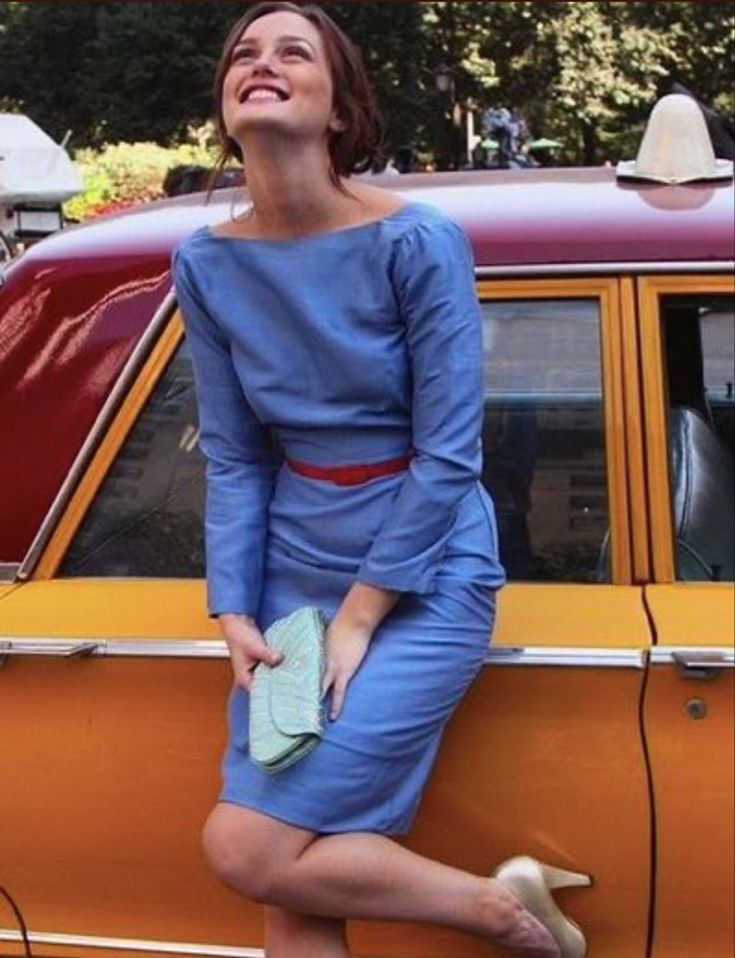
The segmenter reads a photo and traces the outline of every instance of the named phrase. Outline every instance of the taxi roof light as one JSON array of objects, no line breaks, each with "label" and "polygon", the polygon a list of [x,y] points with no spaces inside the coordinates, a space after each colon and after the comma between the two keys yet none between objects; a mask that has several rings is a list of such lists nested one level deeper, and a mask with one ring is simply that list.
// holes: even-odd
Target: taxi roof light
[{"label": "taxi roof light", "polygon": [[661,98],[653,108],[635,161],[620,161],[617,167],[617,176],[621,178],[641,179],[671,184],[685,183],[700,180],[733,178],[733,161],[716,159],[704,117],[695,99],[682,94],[670,94]]}]

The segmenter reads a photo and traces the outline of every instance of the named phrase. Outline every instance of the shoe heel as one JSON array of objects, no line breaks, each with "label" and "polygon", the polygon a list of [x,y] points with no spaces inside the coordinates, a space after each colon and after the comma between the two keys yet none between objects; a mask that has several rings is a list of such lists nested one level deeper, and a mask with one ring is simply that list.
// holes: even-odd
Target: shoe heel
[{"label": "shoe heel", "polygon": [[552,889],[560,889],[570,887],[592,886],[592,878],[590,875],[568,871],[539,862],[538,864],[547,888]]}]

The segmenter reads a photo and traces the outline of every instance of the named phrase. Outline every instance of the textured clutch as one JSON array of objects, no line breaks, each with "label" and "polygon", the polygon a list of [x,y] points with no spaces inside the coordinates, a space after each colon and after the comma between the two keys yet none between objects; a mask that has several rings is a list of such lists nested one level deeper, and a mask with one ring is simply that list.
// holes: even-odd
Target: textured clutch
[{"label": "textured clutch", "polygon": [[276,773],[292,765],[319,745],[323,729],[323,713],[321,699],[321,687],[325,664],[325,645],[326,619],[321,610],[313,607],[304,607],[272,624],[265,633],[266,644],[283,655],[283,661],[274,668],[261,663],[255,668],[250,694],[250,722],[249,726],[250,756],[253,762],[266,772]]}]

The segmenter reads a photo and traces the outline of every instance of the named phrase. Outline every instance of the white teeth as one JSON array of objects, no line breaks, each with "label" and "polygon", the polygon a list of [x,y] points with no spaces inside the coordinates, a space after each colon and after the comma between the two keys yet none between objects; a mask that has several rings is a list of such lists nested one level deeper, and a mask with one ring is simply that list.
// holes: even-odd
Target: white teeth
[{"label": "white teeth", "polygon": [[278,93],[274,91],[266,89],[256,89],[248,93],[247,100],[279,101],[281,99]]}]

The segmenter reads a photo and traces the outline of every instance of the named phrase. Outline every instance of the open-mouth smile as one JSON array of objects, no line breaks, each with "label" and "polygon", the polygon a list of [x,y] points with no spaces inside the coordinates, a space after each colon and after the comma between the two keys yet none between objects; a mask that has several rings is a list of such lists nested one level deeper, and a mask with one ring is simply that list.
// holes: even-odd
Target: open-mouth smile
[{"label": "open-mouth smile", "polygon": [[282,102],[289,99],[288,95],[282,90],[273,86],[259,85],[252,85],[244,89],[240,95],[239,102],[243,103],[248,102]]}]

